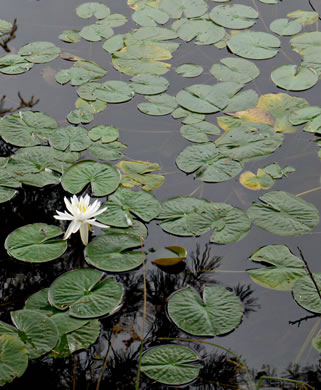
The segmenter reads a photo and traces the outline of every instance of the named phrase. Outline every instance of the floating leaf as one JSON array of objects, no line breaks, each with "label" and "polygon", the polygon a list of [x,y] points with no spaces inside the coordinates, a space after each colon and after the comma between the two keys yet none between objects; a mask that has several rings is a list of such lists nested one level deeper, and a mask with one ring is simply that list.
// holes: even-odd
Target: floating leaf
[{"label": "floating leaf", "polygon": [[121,14],[111,14],[100,20],[95,23],[98,24],[104,24],[109,26],[110,27],[118,27],[123,25],[127,22],[128,18]]},{"label": "floating leaf", "polygon": [[296,19],[302,26],[309,25],[314,23],[319,19],[319,15],[318,12],[308,11],[297,10],[287,14],[288,17]]},{"label": "floating leaf", "polygon": [[178,107],[171,113],[172,117],[176,119],[179,118],[183,118],[182,123],[187,124],[194,124],[199,123],[205,119],[205,115],[204,114],[194,113],[181,107]]},{"label": "floating leaf", "polygon": [[164,77],[147,74],[142,74],[133,77],[130,81],[131,81],[131,86],[134,91],[139,94],[148,95],[153,95],[161,93],[167,90],[169,83]]},{"label": "floating leaf", "polygon": [[112,54],[117,52],[123,48],[124,46],[123,34],[118,34],[111,37],[104,42],[103,47],[108,53]]},{"label": "floating leaf", "polygon": [[50,304],[48,300],[48,293],[49,289],[45,288],[33,294],[26,300],[25,304],[24,309],[35,310],[36,310],[40,311],[44,313],[48,316],[52,316],[53,314],[62,313],[52,306]]},{"label": "floating leaf", "polygon": [[0,336],[0,352],[1,356],[0,369],[0,384],[1,386],[14,380],[14,378],[21,377],[27,368],[28,364],[28,359],[27,350],[24,343],[15,335],[7,335],[5,334]]},{"label": "floating leaf", "polygon": [[142,26],[149,27],[153,27],[158,25],[156,24],[163,24],[167,23],[169,19],[169,15],[165,12],[159,9],[155,8],[144,8],[133,13],[132,18],[135,22],[136,23]]},{"label": "floating leaf", "polygon": [[215,64],[211,67],[210,72],[217,80],[222,81],[231,81],[240,83],[244,84],[249,82],[253,80],[259,76],[260,72],[258,68],[254,63],[247,60],[231,57],[227,57],[220,60],[221,64]]},{"label": "floating leaf", "polygon": [[142,189],[146,191],[150,191],[157,188],[163,183],[165,179],[162,175],[151,174],[149,173],[160,169],[160,166],[156,163],[152,163],[141,161],[121,161],[117,166],[126,174],[121,177],[121,184],[125,187],[129,187],[129,188],[137,186],[142,185]]},{"label": "floating leaf", "polygon": [[302,28],[302,26],[297,20],[291,21],[289,19],[285,18],[281,18],[279,19],[275,19],[270,25],[270,29],[275,33],[282,36],[287,36],[294,35],[300,32]]},{"label": "floating leaf", "polygon": [[16,190],[12,189],[13,188],[17,188],[21,187],[21,183],[14,178],[10,174],[6,168],[0,168],[0,203],[3,203],[11,199],[17,192]]},{"label": "floating leaf", "polygon": [[89,138],[93,141],[96,141],[101,140],[102,143],[107,143],[112,142],[118,139],[119,135],[119,132],[117,128],[113,126],[101,125],[97,125],[90,129],[88,133]]},{"label": "floating leaf", "polygon": [[267,4],[277,4],[282,0],[258,0],[262,3]]},{"label": "floating leaf", "polygon": [[133,91],[127,83],[119,80],[110,80],[106,82],[97,86],[93,92],[96,98],[108,103],[120,103],[128,101],[132,99],[134,95]]},{"label": "floating leaf", "polygon": [[190,78],[199,76],[203,71],[203,68],[199,65],[194,64],[190,63],[185,63],[176,67],[176,73],[177,73],[183,76],[183,77]]},{"label": "floating leaf", "polygon": [[109,161],[118,160],[123,157],[123,155],[122,150],[126,149],[128,145],[126,145],[121,142],[117,141],[106,143],[104,143],[100,141],[97,141],[92,143],[88,149],[87,149],[89,154],[98,159]]},{"label": "floating leaf", "polygon": [[17,192],[18,191],[9,188],[1,187],[0,188],[0,203],[4,203],[8,201],[14,197]]},{"label": "floating leaf", "polygon": [[56,74],[56,81],[61,84],[69,82],[73,85],[77,85],[76,86],[84,84],[88,82],[98,80],[106,75],[107,71],[95,63],[90,61],[78,60],[74,64],[71,68],[67,69],[63,69]]},{"label": "floating leaf", "polygon": [[96,24],[92,24],[84,27],[82,29],[79,33],[80,36],[84,39],[91,42],[95,42],[99,41],[103,38],[107,39],[111,37],[114,33],[111,27],[107,24],[99,24],[101,25]]},{"label": "floating leaf", "polygon": [[309,32],[303,33],[296,35],[292,38],[291,37],[290,43],[293,50],[301,55],[308,55],[313,54],[319,50],[321,46],[321,32],[317,31],[313,31],[315,32]]},{"label": "floating leaf", "polygon": [[171,18],[179,19],[183,15],[187,18],[193,18],[201,16],[207,12],[208,6],[204,0],[191,0],[187,2],[184,0],[163,0],[160,4],[160,9],[165,11]]},{"label": "floating leaf", "polygon": [[157,255],[156,259],[151,262],[155,264],[162,266],[170,266],[175,265],[179,263],[186,258],[187,254],[187,252],[185,248],[178,246],[168,246],[163,249],[155,254],[155,256]]},{"label": "floating leaf", "polygon": [[172,344],[151,348],[143,354],[141,367],[141,371],[150,378],[158,382],[170,385],[181,385],[192,381],[199,375],[200,367],[188,363],[193,363],[199,360],[198,355],[191,349],[180,345]]},{"label": "floating leaf", "polygon": [[47,141],[49,137],[58,127],[58,123],[48,115],[40,112],[25,111],[15,114],[8,115],[0,119],[0,134],[5,141],[16,146],[22,146],[22,147],[38,145],[45,141]]},{"label": "floating leaf", "polygon": [[74,194],[81,192],[90,182],[93,196],[104,196],[113,192],[118,187],[120,180],[120,173],[114,166],[108,163],[104,163],[88,160],[84,160],[75,164],[69,168],[62,178],[62,185],[65,190]]},{"label": "floating leaf", "polygon": [[60,276],[51,284],[48,295],[50,304],[60,310],[65,310],[69,307],[69,314],[74,317],[82,319],[99,317],[108,314],[112,314],[118,307],[122,301],[123,293],[123,287],[112,277],[102,280],[104,273],[91,269],[77,269],[67,272]]},{"label": "floating leaf", "polygon": [[291,113],[289,120],[293,125],[299,125],[305,123],[307,124],[304,127],[304,131],[315,133],[321,133],[321,108],[317,106],[308,106],[310,107],[305,107],[296,111]]},{"label": "floating leaf", "polygon": [[105,5],[101,3],[97,2],[88,2],[82,4],[76,8],[76,12],[79,17],[87,19],[93,16],[94,16],[98,19],[102,19],[106,17],[110,14],[110,9]]},{"label": "floating leaf", "polygon": [[[133,228],[115,230],[110,229],[103,235],[95,238],[88,244],[85,250],[85,260],[91,265],[99,269],[110,272],[125,272],[139,267],[143,262],[145,258],[145,254],[142,247],[144,238],[145,230],[139,224],[133,233]],[[140,250],[134,251],[133,248],[140,248]]]},{"label": "floating leaf", "polygon": [[[320,297],[312,280],[310,274],[302,277],[296,281],[293,290],[293,296],[297,303],[305,309],[311,312],[316,313],[321,313],[321,302]],[[318,287],[320,292],[321,286],[321,273],[312,273],[313,277]]]},{"label": "floating leaf", "polygon": [[206,121],[202,121],[195,124],[188,125],[184,125],[180,128],[180,132],[183,137],[188,140],[192,142],[201,143],[207,143],[209,140],[207,134],[210,135],[219,135],[220,131],[218,127],[211,123]]},{"label": "floating leaf", "polygon": [[321,336],[319,333],[317,336],[312,339],[312,344],[313,348],[319,352],[320,354],[321,352]]},{"label": "floating leaf", "polygon": [[8,235],[5,244],[5,248],[10,256],[23,261],[35,263],[41,263],[50,261],[60,257],[64,253],[67,248],[67,244],[66,241],[60,239],[52,240],[62,234],[61,229],[56,226],[49,225],[38,223],[34,224],[26,225],[15,230]]},{"label": "floating leaf", "polygon": [[72,29],[74,30],[65,30],[59,35],[59,39],[60,39],[65,42],[70,43],[75,43],[80,41],[79,30]]},{"label": "floating leaf", "polygon": [[245,29],[250,27],[256,23],[256,19],[258,19],[259,15],[257,11],[251,7],[239,4],[235,4],[233,5],[223,5],[214,7],[209,14],[210,19],[214,21],[217,24],[230,29]]},{"label": "floating leaf", "polygon": [[61,51],[58,47],[56,47],[53,43],[44,41],[40,41],[38,42],[34,42],[26,45],[21,48],[18,52],[19,55],[25,57],[28,62],[35,63],[46,63],[51,61],[58,57]]},{"label": "floating leaf", "polygon": [[88,115],[90,119],[90,117],[92,117],[91,113],[92,114],[98,113],[102,111],[106,108],[107,104],[107,103],[97,99],[93,101],[88,101],[84,99],[80,98],[78,98],[75,103],[75,107],[79,109],[79,111],[85,113],[82,115]]},{"label": "floating leaf", "polygon": [[248,214],[254,224],[262,229],[272,233],[284,236],[293,236],[307,233],[308,232],[319,223],[319,213],[314,205],[303,200],[290,193],[281,191],[273,191],[263,195],[259,199],[264,203],[253,203],[248,210]]},{"label": "floating leaf", "polygon": [[64,151],[68,148],[68,150],[73,151],[80,151],[84,150],[90,146],[91,142],[88,136],[88,132],[86,128],[82,127],[67,126],[62,128],[57,129],[54,134],[49,137],[49,141],[50,145],[56,149]]},{"label": "floating leaf", "polygon": [[274,57],[278,53],[278,49],[281,45],[280,40],[271,34],[255,31],[245,31],[232,35],[227,44],[230,50],[235,54],[241,57],[252,59],[265,59]]},{"label": "floating leaf", "polygon": [[204,144],[189,146],[182,151],[178,156],[176,160],[176,163],[179,169],[187,173],[194,173],[196,178],[205,182],[220,182],[228,180],[239,174],[243,167],[240,162],[224,156],[220,152],[219,148],[217,148],[213,142]]},{"label": "floating leaf", "polygon": [[12,24],[9,22],[5,20],[1,19],[0,20],[0,36],[3,36],[4,34],[9,33],[12,28]]},{"label": "floating leaf", "polygon": [[192,287],[188,287],[173,293],[168,300],[168,313],[171,319],[179,328],[188,333],[198,336],[214,336],[228,333],[235,329],[240,324],[243,314],[243,307],[238,297],[226,289],[215,285],[204,285],[202,300]]},{"label": "floating leaf", "polygon": [[10,75],[24,73],[31,69],[32,68],[34,64],[27,61],[26,61],[24,57],[14,54],[9,54],[5,56],[0,58],[0,72],[6,74],[12,74]]},{"label": "floating leaf", "polygon": [[247,171],[241,174],[239,180],[242,185],[247,188],[253,190],[269,189],[273,186],[274,182],[273,178],[269,175],[262,169],[258,169],[256,175],[250,171]]},{"label": "floating leaf", "polygon": [[254,252],[250,258],[250,260],[268,265],[270,265],[263,268],[253,269],[248,270],[248,272],[253,281],[261,286],[272,289],[283,291],[289,291],[293,288],[295,281],[305,275],[306,273],[302,260],[292,254],[287,246],[281,245],[268,245]]},{"label": "floating leaf", "polygon": [[194,39],[194,43],[198,45],[210,45],[215,43],[219,41],[224,38],[225,32],[224,28],[221,27],[209,20],[201,19],[188,19],[177,29],[177,33],[180,38],[185,41],[188,42]]},{"label": "floating leaf", "polygon": [[[50,351],[57,343],[59,339],[59,336],[57,328],[54,322],[44,314],[38,311],[24,309],[12,312],[11,313],[12,322],[13,322],[17,329],[13,328],[8,330],[10,335],[14,331],[21,339],[24,342],[28,352],[29,359],[35,359]],[[2,325],[0,331],[3,334],[7,334],[7,330]]]},{"label": "floating leaf", "polygon": [[316,72],[307,68],[303,67],[299,67],[298,70],[296,65],[282,65],[271,72],[271,77],[272,81],[279,87],[287,90],[296,91],[300,91],[308,89],[314,86],[318,81],[318,76]]},{"label": "floating leaf", "polygon": [[177,103],[175,98],[165,93],[160,95],[150,96],[146,96],[145,98],[150,103],[141,103],[136,106],[142,112],[148,115],[157,116],[165,115],[169,114],[177,107]]}]

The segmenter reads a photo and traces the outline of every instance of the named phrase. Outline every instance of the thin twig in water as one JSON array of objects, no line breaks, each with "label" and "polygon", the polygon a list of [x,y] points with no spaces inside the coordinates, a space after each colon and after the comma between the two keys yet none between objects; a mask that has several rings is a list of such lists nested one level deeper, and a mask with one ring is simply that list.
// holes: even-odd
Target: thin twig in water
[{"label": "thin twig in water", "polygon": [[317,284],[311,271],[310,270],[306,260],[305,259],[303,254],[300,248],[298,246],[297,248],[300,254],[300,256],[305,265],[305,267],[316,289],[320,299],[321,301],[321,295],[320,290]]},{"label": "thin twig in water", "polygon": [[2,34],[5,36],[6,36],[1,42],[0,40],[0,45],[6,52],[10,52],[11,51],[9,47],[8,48],[8,43],[13,40],[16,36],[15,34],[18,28],[16,21],[18,20],[14,19],[11,30],[9,32]]},{"label": "thin twig in water", "polygon": [[3,95],[0,99],[0,116],[2,116],[9,113],[12,113],[24,108],[31,108],[37,104],[39,103],[39,99],[34,100],[34,96],[31,97],[28,101],[26,100],[22,97],[20,92],[18,92],[18,95],[20,102],[18,106],[5,109],[6,108],[2,108],[6,98],[6,95]]},{"label": "thin twig in water", "polygon": [[289,321],[289,324],[292,325],[298,324],[298,327],[302,324],[300,323],[309,319],[319,317],[319,314],[316,314],[312,315],[306,316],[298,320],[293,321]]}]

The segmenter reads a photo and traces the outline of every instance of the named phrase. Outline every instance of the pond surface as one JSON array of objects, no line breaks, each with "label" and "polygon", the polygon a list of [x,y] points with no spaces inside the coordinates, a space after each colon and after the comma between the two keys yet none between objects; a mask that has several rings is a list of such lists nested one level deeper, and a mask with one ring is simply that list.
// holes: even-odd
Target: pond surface
[{"label": "pond surface", "polygon": [[[3,387],[7,389],[20,389],[24,387],[56,389],[135,389],[164,389],[182,387],[163,384],[143,373],[137,381],[142,340],[144,352],[153,347],[171,343],[191,348],[200,358],[200,372],[195,380],[181,386],[187,389],[217,389],[254,388],[254,382],[264,375],[302,381],[317,389],[321,382],[320,353],[310,343],[320,332],[320,315],[297,305],[291,290],[283,291],[258,286],[246,270],[265,266],[250,261],[249,257],[260,248],[269,245],[285,245],[300,259],[300,248],[311,272],[320,273],[320,223],[312,227],[305,234],[281,236],[252,225],[247,235],[238,241],[225,244],[210,242],[213,229],[207,229],[204,234],[186,237],[167,233],[159,226],[160,220],[154,219],[146,224],[148,235],[146,239],[141,238],[141,245],[129,246],[124,249],[142,246],[147,255],[143,265],[126,272],[105,272],[124,287],[123,303],[110,315],[100,317],[101,332],[97,341],[65,358],[42,357],[30,360],[25,373]],[[174,119],[172,115],[150,116],[138,110],[137,105],[146,102],[144,95],[136,93],[131,101],[115,104],[108,102],[106,109],[93,115],[92,122],[79,124],[88,130],[97,125],[111,125],[119,129],[119,141],[128,146],[120,159],[101,159],[83,150],[80,159],[106,161],[114,165],[120,160],[158,163],[161,169],[154,172],[165,177],[165,183],[151,191],[160,202],[175,197],[189,196],[215,202],[223,202],[245,211],[267,191],[282,191],[296,195],[321,211],[319,145],[315,142],[317,134],[302,131],[303,125],[295,127],[296,133],[285,133],[283,143],[264,158],[247,161],[242,171],[255,171],[277,162],[281,168],[291,165],[296,171],[275,182],[270,190],[253,191],[241,185],[237,174],[225,181],[201,181],[177,168],[176,157],[187,147],[200,144],[191,142],[180,135],[181,119]],[[82,38],[77,43],[65,43],[57,37],[65,30],[77,30],[96,22],[96,18],[87,19],[78,17],[75,10],[84,1],[42,0],[2,0],[1,19],[11,22],[16,18],[18,28],[15,38],[8,43],[12,55],[31,42],[49,41],[62,50],[60,56],[49,62],[36,64],[26,73],[14,75],[1,74],[2,94],[6,96],[2,109],[19,106],[18,91],[26,101],[33,96],[40,101],[31,110],[47,114],[62,127],[70,125],[66,118],[75,107],[77,86],[58,84],[55,74],[75,64],[65,58],[75,56],[94,62],[109,72],[101,81],[116,80],[128,83],[132,77],[113,68],[112,55],[102,48],[105,38],[94,43]],[[7,254],[4,243],[9,233],[27,224],[43,223],[68,228],[54,218],[56,210],[65,211],[64,196],[71,197],[73,191],[65,191],[60,184],[35,187],[24,184],[11,200],[0,204],[2,220],[1,231],[0,320],[11,324],[10,312],[23,309],[25,302],[32,294],[49,287],[57,277],[70,270],[90,267],[85,260],[79,232],[69,237],[67,250],[60,258],[41,264],[20,261]],[[216,337],[184,331],[171,319],[166,303],[173,292],[192,286],[199,294],[205,285],[226,287],[240,298],[245,310],[240,324]],[[260,69],[260,75],[243,89],[254,89],[258,96],[281,93],[305,99],[312,106],[320,106],[320,82],[305,91],[292,91],[280,88],[271,81],[271,72],[283,64],[300,64],[302,56],[293,51],[289,42],[292,37],[273,34],[269,27],[271,22],[297,10],[321,12],[319,1],[283,0],[276,4],[266,4],[257,0],[232,1],[225,3],[247,5],[258,11],[259,17],[250,31],[260,31],[272,34],[280,39],[281,47],[274,57],[262,60],[247,57]],[[174,98],[183,88],[198,84],[214,85],[217,81],[210,72],[211,66],[226,57],[241,58],[226,47],[219,49],[213,44],[200,45],[177,38],[172,41],[181,45],[166,62],[172,65],[163,76],[170,82],[166,93]],[[113,28],[115,34],[124,34],[141,27],[132,20],[133,11],[124,0],[103,1],[112,13],[124,15],[128,20],[124,25]],[[179,246],[187,249],[187,259],[175,266],[159,267],[152,263],[158,256],[161,249],[170,246]],[[192,78],[183,77],[174,70],[184,63],[198,64],[203,68],[202,74]],[[1,157],[9,157],[19,149],[20,144],[5,142],[5,137],[0,146]],[[265,388],[296,388],[291,382],[265,381]],[[301,33],[319,31],[320,18],[312,23],[303,25]],[[226,352],[225,347],[245,362],[253,378],[250,382],[244,368],[235,356]],[[206,120],[217,125],[217,117],[225,115],[222,111],[206,115]],[[87,193],[104,203],[109,197],[92,194],[88,187],[85,192],[77,192],[78,196]],[[205,1],[210,10],[224,1]],[[175,19],[171,19],[160,27],[170,29]],[[159,340],[165,338],[183,338],[195,341]],[[94,236],[104,234],[99,229],[94,228]],[[132,1],[142,7],[147,1]],[[215,141],[218,137],[210,134],[209,141]],[[217,343],[221,348],[206,343]],[[236,111],[247,110],[249,106]]]}]

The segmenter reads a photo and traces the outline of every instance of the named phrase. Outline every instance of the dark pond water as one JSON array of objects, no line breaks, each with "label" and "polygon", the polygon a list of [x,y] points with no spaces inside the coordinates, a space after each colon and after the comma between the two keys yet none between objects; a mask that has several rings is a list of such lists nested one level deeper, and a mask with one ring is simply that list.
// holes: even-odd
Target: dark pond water
[{"label": "dark pond water", "polygon": [[[150,263],[154,255],[148,251],[146,266],[148,287],[156,286],[154,295],[148,294],[145,348],[157,344],[156,337],[188,337],[175,328],[167,317],[164,301],[173,291],[186,283],[200,286],[206,281],[217,282],[243,293],[245,306],[248,311],[239,327],[229,334],[212,339],[198,338],[219,344],[241,356],[255,375],[262,373],[305,381],[316,388],[321,384],[318,352],[311,347],[311,340],[320,330],[319,316],[294,324],[290,323],[312,314],[297,306],[290,292],[280,292],[259,287],[252,282],[246,270],[254,265],[247,258],[260,247],[271,244],[285,244],[297,255],[297,246],[301,248],[312,272],[320,272],[320,225],[308,234],[296,237],[283,237],[271,234],[253,226],[246,238],[236,243],[225,245],[209,244],[210,234],[206,233],[200,237],[186,238],[167,234],[154,221],[148,224],[148,237],[145,243],[145,249],[157,249],[170,245],[184,246],[189,253],[187,261],[190,267],[196,259],[208,254],[212,266],[217,261],[216,273],[203,274],[202,280],[183,280],[188,271],[172,274],[158,269]],[[10,389],[20,389],[28,387],[35,389],[96,389],[100,380],[100,389],[134,389],[140,345],[139,337],[143,315],[143,269],[116,276],[125,285],[126,293],[123,308],[112,316],[101,319],[102,331],[99,340],[87,350],[74,354],[70,358],[54,360],[46,357],[32,361],[23,377],[3,387]],[[158,162],[166,182],[153,192],[160,201],[176,196],[192,195],[218,202],[225,202],[245,210],[265,191],[251,191],[241,186],[237,177],[224,183],[203,183],[177,169],[175,162],[178,153],[191,144],[179,134],[181,122],[169,116],[152,117],[138,111],[137,104],[144,101],[144,96],[136,94],[133,100],[127,103],[108,105],[107,109],[96,115],[89,127],[103,123],[116,125],[120,132],[120,140],[127,145],[124,159]],[[83,41],[68,45],[57,38],[64,29],[79,29],[88,24],[88,20],[79,18],[74,11],[82,0],[1,0],[1,19],[12,21],[16,17],[18,27],[16,38],[8,44],[14,54],[25,44],[35,41],[51,41],[64,51],[93,61],[109,70],[104,80],[126,80],[131,78],[112,68],[111,56],[102,49],[102,42]],[[86,266],[79,236],[74,234],[69,242],[68,250],[61,259],[42,265],[32,265],[9,258],[1,243],[0,320],[10,321],[9,311],[20,309],[31,294],[49,286],[57,276],[71,269]],[[27,73],[15,76],[0,75],[2,94],[6,95],[4,108],[19,105],[18,91],[26,100],[33,96],[40,101],[33,109],[45,113],[56,119],[62,127],[67,124],[66,116],[74,108],[76,89],[68,84],[61,86],[55,80],[55,73],[71,64],[60,58],[52,62],[36,65]],[[320,191],[309,191],[320,186],[320,161],[314,135],[300,131],[295,134],[286,134],[284,144],[266,159],[247,163],[245,168],[251,171],[277,161],[281,167],[290,165],[297,169],[295,173],[275,182],[273,189],[298,194],[308,191],[301,198],[312,203],[321,211]],[[62,210],[64,193],[60,186],[51,186],[40,189],[24,187],[14,199],[0,206],[2,223],[0,233],[2,243],[11,231],[28,223],[40,222],[55,224],[53,216],[56,209]],[[173,96],[184,87],[197,83],[210,83],[215,81],[209,72],[210,66],[229,54],[226,49],[219,50],[212,46],[197,46],[192,42],[183,44],[173,55],[171,70],[163,76],[171,83],[167,93]],[[184,387],[191,389],[232,389],[242,385],[247,388],[242,371],[228,362],[230,355],[224,355],[221,350],[206,345],[189,343],[204,357],[205,367],[201,373],[201,381]],[[289,38],[281,38],[283,50],[273,59],[256,62],[262,72],[250,86],[260,94],[283,92],[270,81],[270,72],[280,64],[300,63],[300,56],[291,50]],[[254,29],[263,32],[273,19],[285,17],[287,13],[298,9],[311,10],[311,5],[321,13],[321,6],[319,1],[285,0],[276,5],[267,5],[254,0],[236,2],[257,7],[261,16]],[[125,0],[105,1],[113,13],[121,13],[130,19],[124,26],[115,28],[116,33],[124,33],[138,27],[130,18],[131,12]],[[201,65],[205,70],[201,76],[189,79],[178,76],[174,69],[177,65],[190,62]],[[287,94],[306,98],[311,105],[320,105],[320,82],[308,91]],[[151,381],[142,374],[140,389],[165,389],[170,387]],[[2,156],[9,156],[15,149],[3,143],[0,148]],[[319,20],[316,24],[304,26],[304,31],[314,31],[320,27]],[[214,123],[216,115],[210,115],[208,119]],[[107,355],[107,365],[103,367]]]}]

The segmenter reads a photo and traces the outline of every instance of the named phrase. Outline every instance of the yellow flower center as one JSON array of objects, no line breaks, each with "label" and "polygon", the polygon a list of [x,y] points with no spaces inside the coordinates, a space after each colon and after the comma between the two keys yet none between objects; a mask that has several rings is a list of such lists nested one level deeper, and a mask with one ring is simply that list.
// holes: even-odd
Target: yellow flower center
[{"label": "yellow flower center", "polygon": [[85,213],[87,211],[88,207],[89,206],[83,205],[79,205],[78,203],[77,208],[83,213]]}]

